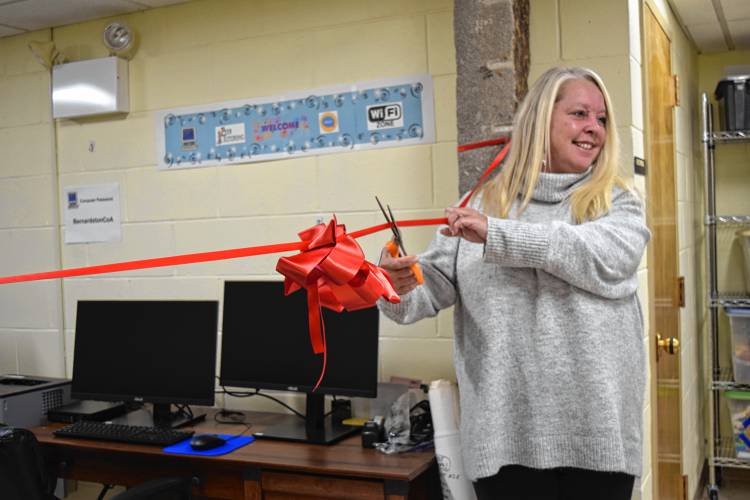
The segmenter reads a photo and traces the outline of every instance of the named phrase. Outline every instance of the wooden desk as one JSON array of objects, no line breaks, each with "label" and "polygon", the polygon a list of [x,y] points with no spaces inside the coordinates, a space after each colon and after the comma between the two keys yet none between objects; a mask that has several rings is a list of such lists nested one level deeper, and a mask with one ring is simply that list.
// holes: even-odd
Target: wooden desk
[{"label": "wooden desk", "polygon": [[[309,499],[379,499],[396,500],[440,498],[436,461],[433,451],[386,455],[372,449],[362,449],[359,434],[332,445],[315,445],[258,438],[253,443],[225,455],[217,457],[183,456],[163,453],[160,447],[54,437],[52,432],[64,424],[50,424],[32,429],[40,443],[46,458],[52,463],[60,464],[59,475],[66,478],[108,484],[131,486],[153,478],[171,476],[195,476],[201,481],[194,494],[208,498],[262,500],[304,498]],[[246,412],[246,422],[253,424],[249,434],[281,419],[297,417],[269,413]],[[246,428],[241,425],[221,425],[214,422],[212,410],[205,421],[195,426],[196,432],[241,433]]]}]

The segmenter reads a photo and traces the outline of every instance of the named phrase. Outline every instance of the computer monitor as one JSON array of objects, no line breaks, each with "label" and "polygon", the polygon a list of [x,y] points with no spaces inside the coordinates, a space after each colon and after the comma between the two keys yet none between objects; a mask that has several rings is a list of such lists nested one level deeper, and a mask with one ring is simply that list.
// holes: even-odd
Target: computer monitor
[{"label": "computer monitor", "polygon": [[141,419],[134,423],[162,427],[175,427],[196,421],[205,415],[186,416],[184,412],[173,412],[171,405],[203,405],[210,406],[214,404],[218,318],[218,301],[172,300],[80,300],[77,305],[73,373],[71,392],[73,398],[107,401],[146,402],[153,404],[152,422]]},{"label": "computer monitor", "polygon": [[317,389],[313,391],[323,368],[323,355],[314,353],[310,342],[306,290],[300,290],[285,297],[283,282],[265,281],[226,281],[224,287],[220,380],[222,386],[289,391],[306,393],[306,419],[265,429],[261,437],[321,443],[332,443],[357,430],[324,416],[324,395],[364,397],[377,397],[379,314],[377,308],[338,313],[323,308],[327,354],[325,375]]}]

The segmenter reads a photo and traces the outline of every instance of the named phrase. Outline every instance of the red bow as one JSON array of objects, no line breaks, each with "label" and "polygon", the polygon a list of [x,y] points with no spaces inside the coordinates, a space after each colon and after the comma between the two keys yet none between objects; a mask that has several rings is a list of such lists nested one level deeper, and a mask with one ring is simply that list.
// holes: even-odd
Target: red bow
[{"label": "red bow", "polygon": [[320,309],[321,305],[338,312],[345,309],[349,311],[372,307],[381,296],[393,303],[399,303],[400,299],[393,287],[386,273],[380,268],[366,261],[362,250],[354,238],[347,234],[344,225],[337,225],[335,216],[328,224],[318,224],[297,234],[305,244],[298,255],[279,258],[276,270],[285,276],[285,296],[304,287],[307,291],[309,322],[309,332],[313,350],[316,354],[325,353],[324,327],[322,323]]}]

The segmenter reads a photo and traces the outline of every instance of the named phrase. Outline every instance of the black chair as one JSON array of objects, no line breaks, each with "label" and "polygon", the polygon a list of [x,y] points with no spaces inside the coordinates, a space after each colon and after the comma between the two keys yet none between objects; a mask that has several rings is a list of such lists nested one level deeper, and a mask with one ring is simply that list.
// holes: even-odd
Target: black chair
[{"label": "black chair", "polygon": [[13,500],[55,500],[53,493],[55,482],[53,474],[46,469],[35,435],[28,430],[9,427],[0,427],[0,490],[4,499]]},{"label": "black chair", "polygon": [[[0,493],[3,500],[59,500],[53,493],[56,482],[56,472],[46,466],[37,440],[33,433],[25,429],[4,426],[0,425]],[[192,486],[198,482],[196,478],[170,478],[160,478],[145,482],[129,489],[113,497],[112,500],[192,500]],[[103,498],[106,486],[99,498]]]}]

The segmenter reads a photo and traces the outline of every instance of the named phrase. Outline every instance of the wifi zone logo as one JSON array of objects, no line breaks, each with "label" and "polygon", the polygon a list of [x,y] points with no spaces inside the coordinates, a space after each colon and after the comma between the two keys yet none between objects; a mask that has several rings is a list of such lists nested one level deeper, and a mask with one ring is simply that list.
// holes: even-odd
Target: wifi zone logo
[{"label": "wifi zone logo", "polygon": [[403,127],[403,118],[402,105],[399,103],[388,103],[386,104],[371,105],[367,107],[367,118],[368,130],[374,130],[386,128]]}]

